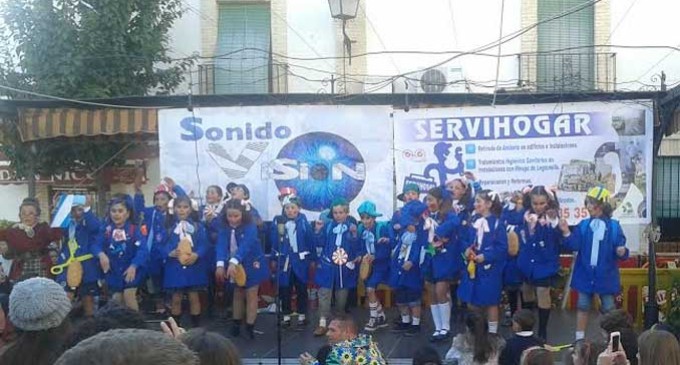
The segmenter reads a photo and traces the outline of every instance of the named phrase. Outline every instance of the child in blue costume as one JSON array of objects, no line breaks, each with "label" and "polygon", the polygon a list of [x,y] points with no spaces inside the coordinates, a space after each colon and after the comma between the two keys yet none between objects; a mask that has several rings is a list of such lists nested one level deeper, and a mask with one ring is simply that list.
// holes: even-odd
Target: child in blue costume
[{"label": "child in blue costume", "polygon": [[[404,185],[403,189],[401,194],[398,194],[397,199],[405,204],[411,201],[419,200],[420,196],[420,187],[416,184],[410,183]],[[397,210],[393,215],[390,221],[390,230],[389,230],[391,242],[396,242],[402,232],[402,228],[400,222],[400,218],[401,210]]]},{"label": "child in blue costume", "polygon": [[144,239],[138,226],[133,223],[135,221],[133,200],[129,195],[121,194],[114,197],[109,203],[109,219],[105,227],[100,231],[97,242],[93,247],[93,254],[99,258],[108,288],[113,295],[114,300],[122,303],[129,308],[135,311],[139,310],[136,296],[138,287],[143,284],[146,277],[145,270],[148,263],[149,253]]},{"label": "child in blue costume", "polygon": [[525,214],[519,233],[521,245],[517,259],[517,263],[524,279],[524,285],[522,290],[524,301],[530,303],[538,301],[539,323],[538,337],[547,341],[547,327],[552,305],[550,291],[560,266],[559,261],[561,235],[558,226],[559,203],[555,192],[551,189],[539,185],[531,188],[524,198]]},{"label": "child in blue costume", "polygon": [[585,205],[591,218],[582,220],[571,233],[567,222],[563,219],[558,223],[563,235],[563,244],[569,249],[577,253],[572,279],[572,286],[578,293],[578,306],[576,336],[577,340],[584,338],[593,295],[599,295],[601,303],[601,311],[605,313],[615,309],[614,296],[620,292],[620,274],[616,261],[628,259],[629,251],[626,247],[626,238],[618,221],[611,217],[613,209],[609,202],[610,194],[608,190],[602,187],[596,187],[589,190],[585,199]]},{"label": "child in blue costume", "polygon": [[401,315],[401,322],[393,329],[398,332],[405,332],[409,336],[416,336],[420,333],[421,303],[423,287],[423,281],[420,266],[424,258],[427,245],[428,234],[423,228],[427,211],[427,206],[419,200],[414,200],[402,206],[399,223],[403,228],[403,232],[397,241],[391,253],[390,280],[390,285],[395,291],[395,299]]},{"label": "child in blue costume", "polygon": [[234,288],[233,303],[233,326],[230,334],[236,338],[240,333],[240,328],[243,318],[245,300],[245,309],[246,331],[249,338],[254,340],[254,327],[257,316],[259,285],[268,278],[269,274],[266,260],[258,237],[257,228],[250,215],[250,208],[248,203],[237,199],[233,199],[226,202],[224,209],[226,222],[218,233],[218,240],[216,248],[216,270],[215,275],[219,286],[233,279],[236,274],[237,265],[242,265],[246,275],[246,282],[244,287],[237,286]]},{"label": "child in blue costume", "polygon": [[247,186],[243,184],[239,184],[231,182],[226,187],[230,200],[236,200],[247,201],[251,206],[249,213],[253,221],[260,230],[263,225],[263,221],[257,209],[251,204],[250,199],[250,194],[249,190]]},{"label": "child in blue costume", "polygon": [[[470,229],[464,228],[469,226],[470,220],[474,210],[474,196],[477,192],[482,190],[481,186],[472,172],[465,172],[462,176],[454,178],[446,183],[446,188],[452,195],[453,199],[452,204],[453,210],[457,215],[463,228],[459,232],[459,237],[461,241],[470,243],[473,239],[469,233]],[[458,307],[458,298],[457,294],[458,282],[453,282],[451,286],[451,294],[452,311],[462,315],[464,311],[458,311],[454,310]],[[461,306],[465,308],[465,303]]]},{"label": "child in blue costume", "polygon": [[498,193],[490,190],[481,190],[475,197],[475,212],[470,229],[475,243],[465,251],[465,257],[469,260],[468,269],[464,273],[458,292],[459,297],[470,305],[485,311],[489,322],[489,332],[496,334],[498,330],[499,308],[503,283],[503,273],[508,253],[506,227],[499,219],[502,212],[502,203]]},{"label": "child in blue costume", "polygon": [[335,303],[337,311],[344,311],[347,301],[349,290],[357,287],[359,264],[361,260],[361,249],[359,245],[357,225],[355,220],[349,214],[349,204],[345,199],[339,198],[334,200],[331,206],[332,221],[324,224],[320,221],[315,222],[315,239],[317,247],[322,247],[318,263],[315,280],[319,287],[319,325],[314,332],[315,337],[326,335],[328,320],[331,314],[331,297],[335,290]]},{"label": "child in blue costume", "polygon": [[290,194],[282,198],[283,214],[275,217],[272,223],[269,237],[272,245],[272,256],[278,277],[279,291],[281,299],[284,327],[289,327],[291,323],[292,305],[292,289],[294,288],[297,295],[297,309],[298,317],[297,326],[301,329],[306,323],[307,304],[308,300],[307,291],[307,285],[309,278],[309,270],[315,255],[314,231],[304,214],[300,213],[301,201],[294,195]]},{"label": "child in blue costume", "polygon": [[435,331],[431,337],[431,341],[441,341],[450,338],[451,303],[450,298],[451,282],[458,282],[463,268],[462,252],[467,243],[461,240],[461,221],[453,210],[451,193],[444,187],[435,187],[429,191],[426,198],[429,214],[427,228],[431,229],[433,234],[428,234],[428,241],[432,235],[432,242],[428,242],[430,254],[422,266],[431,301],[430,309],[435,327]]},{"label": "child in blue costume", "polygon": [[[522,275],[517,264],[517,252],[512,255],[510,251],[503,274],[503,279],[504,289],[507,295],[510,308],[510,313],[503,325],[512,326],[512,317],[517,310],[520,297],[519,293],[523,283]],[[523,191],[517,191],[512,193],[510,197],[508,197],[501,216],[501,222],[506,225],[507,232],[514,232],[519,235],[518,230],[523,224],[525,211],[523,201]],[[528,187],[527,193],[530,189]]]},{"label": "child in blue costume", "polygon": [[364,256],[362,260],[367,260],[371,266],[371,273],[364,283],[366,290],[368,299],[370,314],[370,318],[364,329],[366,332],[374,332],[379,328],[383,328],[388,326],[383,308],[376,293],[377,288],[381,284],[387,284],[389,280],[390,255],[391,249],[389,234],[389,228],[387,222],[376,222],[376,219],[383,215],[378,213],[375,204],[370,201],[365,201],[359,206],[358,211],[361,221],[358,230],[360,242]]},{"label": "child in blue costume", "polygon": [[207,315],[212,318],[214,311],[214,305],[217,293],[214,274],[215,270],[215,247],[217,240],[219,228],[212,224],[215,218],[219,218],[224,207],[223,192],[221,187],[217,185],[211,185],[207,187],[205,198],[206,204],[199,208],[199,217],[202,224],[205,225],[209,244],[205,259],[205,268],[207,269],[209,277],[207,299]]},{"label": "child in blue costume", "polygon": [[[91,197],[87,195],[87,199],[84,205],[74,205],[71,209],[71,218],[69,227],[63,230],[63,237],[65,238],[63,242],[58,264],[64,264],[71,256],[69,245],[69,241],[74,238],[77,243],[77,248],[73,255],[76,258],[93,254],[93,247],[96,243],[100,229],[100,223],[97,217],[91,210]],[[56,280],[64,286],[71,301],[76,293],[81,300],[85,316],[90,317],[94,315],[95,304],[94,299],[99,293],[99,286],[98,282],[102,277],[101,269],[98,261],[96,257],[92,257],[81,261],[83,271],[82,282],[78,288],[70,288],[66,283],[66,274],[69,267],[64,267],[62,274],[58,275]]]},{"label": "child in blue costume", "polygon": [[141,190],[141,180],[138,180],[135,185],[134,207],[139,216],[139,223],[143,227],[141,231],[145,236],[146,246],[149,251],[149,258],[146,270],[148,277],[146,284],[147,290],[154,302],[157,314],[165,314],[165,308],[162,291],[163,285],[163,268],[165,259],[161,253],[161,245],[167,240],[165,225],[168,208],[168,204],[173,197],[186,195],[185,191],[170,178],[166,176],[162,182],[158,185],[154,191],[153,200],[154,206],[145,207],[145,198]]},{"label": "child in blue costume", "polygon": [[[200,327],[201,304],[199,298],[199,291],[204,291],[208,284],[207,260],[211,258],[207,255],[209,244],[205,227],[200,223],[197,212],[198,205],[186,196],[181,196],[171,200],[171,210],[167,217],[168,223],[167,241],[160,248],[165,261],[164,269],[163,288],[167,293],[171,293],[171,314],[178,324],[182,313],[182,297],[185,292],[189,298],[191,320],[193,327]],[[178,250],[179,243],[183,240],[188,240],[192,247],[191,254],[186,257],[179,257],[186,254]]]}]

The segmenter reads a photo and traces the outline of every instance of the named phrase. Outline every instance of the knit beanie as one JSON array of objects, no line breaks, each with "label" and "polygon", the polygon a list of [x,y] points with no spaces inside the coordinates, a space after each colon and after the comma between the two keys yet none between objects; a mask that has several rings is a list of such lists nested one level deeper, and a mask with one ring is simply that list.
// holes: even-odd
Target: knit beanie
[{"label": "knit beanie", "polygon": [[71,309],[71,303],[62,287],[54,281],[46,278],[32,278],[20,282],[15,285],[10,295],[9,306],[9,318],[13,325],[18,328],[25,331],[40,331],[58,327],[67,316]]}]

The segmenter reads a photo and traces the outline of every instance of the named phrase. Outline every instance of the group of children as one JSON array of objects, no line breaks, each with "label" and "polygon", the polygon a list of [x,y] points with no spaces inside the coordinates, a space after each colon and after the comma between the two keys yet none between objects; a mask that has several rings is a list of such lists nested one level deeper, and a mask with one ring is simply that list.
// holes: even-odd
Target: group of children
[{"label": "group of children", "polygon": [[[9,248],[0,254],[18,259],[25,273],[11,275],[15,280],[26,276],[27,272],[43,276],[39,264],[31,261],[44,254],[48,242],[64,238],[59,263],[66,268],[57,278],[71,294],[80,297],[86,315],[93,315],[94,301],[103,280],[114,299],[138,311],[137,289],[144,288],[153,295],[160,308],[169,301],[171,315],[179,321],[184,295],[188,298],[192,324],[198,326],[202,308],[199,292],[233,286],[233,336],[239,335],[244,320],[247,335],[252,339],[257,315],[259,285],[275,274],[282,307],[284,327],[292,326],[293,293],[296,294],[297,327],[307,325],[307,287],[312,279],[319,288],[319,319],[314,335],[326,334],[333,306],[344,310],[350,292],[363,280],[371,315],[364,329],[370,332],[388,326],[386,315],[376,291],[381,284],[391,287],[401,316],[393,329],[417,336],[420,331],[423,290],[427,289],[434,328],[431,341],[445,340],[451,336],[451,317],[459,302],[486,315],[490,332],[497,333],[502,292],[506,290],[513,313],[518,307],[520,293],[523,308],[538,307],[539,336],[546,340],[551,305],[550,291],[558,271],[561,246],[577,253],[571,286],[579,292],[577,338],[583,338],[593,294],[600,297],[603,312],[614,308],[613,297],[620,289],[616,260],[626,258],[625,238],[617,221],[612,219],[609,192],[599,186],[590,190],[584,203],[591,215],[572,230],[561,216],[555,190],[542,186],[527,187],[505,201],[497,192],[482,189],[470,173],[429,190],[422,201],[419,186],[407,183],[398,198],[403,204],[389,221],[382,221],[373,201],[362,202],[357,210],[359,221],[351,216],[348,201],[338,197],[317,221],[310,222],[300,210],[305,206],[292,188],[280,189],[282,213],[274,218],[267,234],[273,250],[267,259],[260,241],[262,219],[250,203],[248,187],[229,183],[226,195],[218,185],[207,188],[205,205],[200,206],[168,177],[155,191],[152,206],[147,208],[138,185],[135,197],[116,195],[108,204],[106,218],[97,219],[88,203],[72,206],[69,228],[57,230],[38,224],[39,206],[29,199],[20,208],[21,223],[10,229],[0,231],[0,241],[7,241]],[[76,286],[71,282],[77,265],[79,261],[82,272]]]}]

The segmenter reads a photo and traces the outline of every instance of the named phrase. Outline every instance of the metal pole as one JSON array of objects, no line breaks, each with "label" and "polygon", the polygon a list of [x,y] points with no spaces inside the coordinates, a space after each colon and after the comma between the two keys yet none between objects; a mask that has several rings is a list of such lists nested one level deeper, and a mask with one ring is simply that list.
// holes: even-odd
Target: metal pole
[{"label": "metal pole", "polygon": [[645,305],[644,325],[645,329],[649,329],[658,322],[659,308],[656,299],[656,260],[655,243],[660,239],[660,230],[658,226],[650,225],[647,236],[648,240],[649,259],[648,274],[648,299]]}]

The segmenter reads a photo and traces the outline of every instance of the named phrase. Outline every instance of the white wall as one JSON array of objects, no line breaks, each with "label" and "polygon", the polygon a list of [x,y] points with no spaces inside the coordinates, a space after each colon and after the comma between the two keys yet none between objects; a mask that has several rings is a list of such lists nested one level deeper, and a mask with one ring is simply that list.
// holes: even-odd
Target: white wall
[{"label": "white wall", "polygon": [[0,185],[0,200],[3,204],[0,204],[0,219],[14,221],[18,221],[18,208],[24,198],[28,197],[28,184],[10,184],[8,185]]},{"label": "white wall", "polygon": [[[204,18],[212,19],[206,14],[202,14],[200,7],[200,0],[182,0],[184,13],[181,18],[176,21],[169,33],[170,39],[170,57],[175,58],[182,58],[190,56],[194,54],[200,54],[201,40],[201,21],[208,21]],[[173,94],[187,95],[191,83],[193,93],[198,93],[198,79],[197,68],[195,65],[190,79],[188,72],[183,84],[178,87]]]}]

